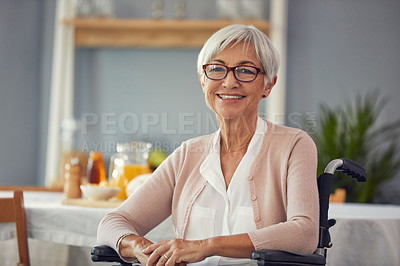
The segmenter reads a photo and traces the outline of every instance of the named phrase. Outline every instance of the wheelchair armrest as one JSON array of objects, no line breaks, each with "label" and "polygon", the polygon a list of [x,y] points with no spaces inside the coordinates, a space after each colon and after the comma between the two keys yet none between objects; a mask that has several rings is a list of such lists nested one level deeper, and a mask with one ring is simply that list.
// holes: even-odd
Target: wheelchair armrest
[{"label": "wheelchair armrest", "polygon": [[316,254],[305,256],[295,254],[283,251],[275,250],[260,250],[252,253],[251,258],[253,260],[257,260],[259,265],[326,265],[326,260],[324,256]]},{"label": "wheelchair armrest", "polygon": [[96,246],[92,248],[91,253],[91,258],[93,262],[117,262],[122,264],[120,265],[132,265],[132,263],[129,263],[125,262],[121,259],[116,251],[110,247],[105,245],[100,245],[102,246]]}]

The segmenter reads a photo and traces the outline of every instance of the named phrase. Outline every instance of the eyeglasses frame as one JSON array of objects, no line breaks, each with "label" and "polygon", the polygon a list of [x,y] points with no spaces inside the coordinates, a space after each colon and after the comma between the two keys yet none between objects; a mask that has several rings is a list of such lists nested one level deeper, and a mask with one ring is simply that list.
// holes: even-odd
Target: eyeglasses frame
[{"label": "eyeglasses frame", "polygon": [[[202,66],[202,67],[207,78],[211,80],[215,80],[216,81],[225,79],[229,72],[232,71],[235,78],[237,80],[241,82],[251,82],[255,80],[258,76],[259,73],[264,74],[265,74],[265,71],[257,67],[248,65],[240,65],[232,67],[229,67],[225,65],[221,64],[209,63],[211,64],[206,64]],[[237,78],[235,71],[237,67],[251,67],[255,69],[256,69],[257,72],[254,78],[254,79],[248,81],[244,81]],[[210,78],[207,74],[206,68],[211,65],[224,66],[227,70],[227,71],[224,76],[224,77],[218,79]]]}]

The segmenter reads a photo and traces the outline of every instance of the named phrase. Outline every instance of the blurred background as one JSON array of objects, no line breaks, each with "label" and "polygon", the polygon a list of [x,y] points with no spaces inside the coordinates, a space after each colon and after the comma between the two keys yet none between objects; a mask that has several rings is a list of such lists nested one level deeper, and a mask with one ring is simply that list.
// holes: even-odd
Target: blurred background
[{"label": "blurred background", "polygon": [[[286,68],[284,113],[274,114],[284,116],[282,121],[289,126],[304,127],[304,118],[308,121],[308,131],[312,136],[317,131],[321,114],[320,104],[332,108],[342,106],[371,91],[377,91],[376,98],[383,97],[387,99],[377,120],[376,128],[400,119],[400,28],[400,0],[341,0],[331,1],[309,0],[288,0],[286,41],[287,49],[286,61],[280,63]],[[183,140],[215,131],[217,127],[213,114],[207,108],[197,76],[196,65],[199,48],[150,49],[140,48],[75,48],[73,116],[76,120],[87,122],[97,116],[98,121],[84,128],[86,134],[81,134],[79,144],[87,151],[95,150],[103,153],[106,165],[118,142],[137,140],[147,140],[170,154]],[[56,5],[54,0],[1,0],[0,8],[0,184],[5,185],[45,185],[45,174],[53,58],[54,26]],[[114,0],[112,16],[119,18],[154,18],[154,1],[128,0]],[[217,19],[220,15],[216,8],[216,0],[186,0],[184,18],[189,19]],[[176,18],[175,0],[164,0],[162,18],[172,19]],[[385,181],[387,194],[394,193],[399,186],[399,176],[396,172],[396,177]],[[270,17],[269,1],[264,1],[262,13],[266,21]],[[398,197],[392,196],[386,203],[398,203]],[[270,115],[262,108],[259,113],[266,117]],[[144,125],[154,119],[158,119],[157,123]]]}]

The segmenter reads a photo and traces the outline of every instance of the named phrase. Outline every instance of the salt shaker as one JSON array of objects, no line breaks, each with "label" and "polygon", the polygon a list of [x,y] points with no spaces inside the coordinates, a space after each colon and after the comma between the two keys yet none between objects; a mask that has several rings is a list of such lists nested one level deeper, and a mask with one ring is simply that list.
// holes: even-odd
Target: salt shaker
[{"label": "salt shaker", "polygon": [[79,158],[77,157],[72,157],[69,162],[66,162],[65,167],[65,176],[64,193],[66,198],[68,199],[81,198],[81,191],[80,187],[82,175],[81,165],[79,163]]}]

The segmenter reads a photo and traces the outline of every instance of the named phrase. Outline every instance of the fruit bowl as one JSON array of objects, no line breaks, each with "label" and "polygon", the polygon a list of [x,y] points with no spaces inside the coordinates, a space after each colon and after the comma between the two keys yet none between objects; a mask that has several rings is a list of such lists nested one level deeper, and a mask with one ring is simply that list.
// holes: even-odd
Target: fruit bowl
[{"label": "fruit bowl", "polygon": [[119,193],[120,189],[119,187],[106,186],[92,185],[81,185],[80,187],[83,194],[87,199],[95,201],[96,200],[108,200],[115,196]]}]

